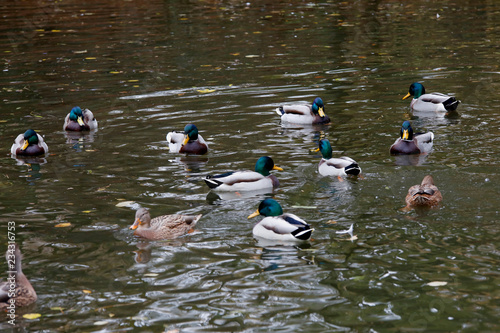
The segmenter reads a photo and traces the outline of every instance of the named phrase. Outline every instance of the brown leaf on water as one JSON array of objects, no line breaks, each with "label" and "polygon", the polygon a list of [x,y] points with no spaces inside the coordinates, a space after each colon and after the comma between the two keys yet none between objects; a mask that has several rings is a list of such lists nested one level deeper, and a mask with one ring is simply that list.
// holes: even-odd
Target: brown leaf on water
[{"label": "brown leaf on water", "polygon": [[329,220],[325,223],[330,224],[335,224],[338,223],[334,220]]},{"label": "brown leaf on water", "polygon": [[91,290],[87,290],[85,289],[81,291],[86,294],[90,294],[93,292]]},{"label": "brown leaf on water", "polygon": [[66,222],[64,223],[60,223],[54,226],[55,227],[67,227],[71,226],[71,223],[70,222]]}]

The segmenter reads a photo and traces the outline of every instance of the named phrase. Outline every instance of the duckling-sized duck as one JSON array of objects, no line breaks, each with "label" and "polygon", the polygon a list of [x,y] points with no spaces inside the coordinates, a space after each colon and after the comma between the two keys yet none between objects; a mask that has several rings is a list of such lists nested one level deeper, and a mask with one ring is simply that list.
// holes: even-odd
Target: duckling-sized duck
[{"label": "duckling-sized duck", "polygon": [[152,219],[148,210],[144,208],[137,209],[134,224],[128,229],[135,230],[133,234],[146,239],[153,240],[173,239],[189,233],[194,227],[198,221],[202,216],[202,214],[194,216],[176,214],[174,215],[166,215],[157,217]]},{"label": "duckling-sized duck", "polygon": [[403,100],[411,96],[413,96],[410,106],[414,111],[429,112],[444,112],[448,113],[456,110],[460,102],[454,97],[439,93],[430,93],[426,94],[424,86],[420,83],[416,82],[410,85],[409,91],[407,95],[403,99]]},{"label": "duckling-sized duck", "polygon": [[92,112],[88,109],[81,110],[79,106],[73,108],[68,114],[65,119],[64,125],[63,126],[63,130],[68,131],[81,131],[92,130],[97,129],[98,125],[97,121],[94,116]]},{"label": "duckling-sized duck", "polygon": [[434,207],[438,205],[442,202],[442,195],[438,188],[434,184],[433,177],[430,175],[425,176],[420,185],[415,185],[410,188],[407,195],[405,199],[407,206],[405,207],[407,211],[408,210],[414,208],[426,207],[430,208]]},{"label": "duckling-sized duck", "polygon": [[319,142],[319,148],[316,149],[316,151],[321,151],[323,157],[319,163],[318,170],[321,175],[326,176],[337,176],[341,181],[341,177],[352,175],[356,176],[361,173],[361,169],[356,161],[349,157],[344,156],[339,158],[332,158],[332,148],[328,139],[321,139]]},{"label": "duckling-sized duck", "polygon": [[265,218],[255,225],[253,229],[253,234],[254,236],[270,240],[283,241],[304,241],[309,239],[314,230],[303,220],[294,214],[286,213],[284,215],[281,205],[273,199],[265,199],[260,204],[257,210],[247,218],[249,219],[259,215],[265,216]]},{"label": "duckling-sized duck", "polygon": [[185,127],[183,132],[175,132],[175,131],[167,133],[166,139],[169,145],[169,150],[174,153],[183,153],[195,155],[201,155],[206,154],[208,150],[208,146],[204,139],[199,135],[197,127],[193,124],[187,124]]},{"label": "duckling-sized duck", "polygon": [[7,281],[0,283],[0,309],[4,309],[12,304],[15,304],[15,308],[20,307],[27,306],[33,303],[37,300],[37,295],[32,285],[22,271],[22,262],[21,264],[22,256],[18,244],[9,244],[6,253],[6,258],[8,266],[8,277]]},{"label": "duckling-sized duck", "polygon": [[324,109],[324,104],[321,98],[317,97],[314,101],[312,105],[287,105],[281,106],[276,109],[276,113],[281,116],[281,121],[284,122],[299,124],[327,124],[331,122],[329,117],[325,114]]},{"label": "duckling-sized duck", "polygon": [[48,147],[43,138],[37,133],[33,129],[29,129],[23,134],[19,134],[11,147],[11,154],[18,156],[36,156],[46,154],[48,151]]},{"label": "duckling-sized duck", "polygon": [[434,134],[431,132],[420,134],[414,134],[411,125],[409,121],[404,121],[400,132],[402,136],[396,140],[394,144],[390,148],[390,153],[393,155],[428,154],[432,149]]},{"label": "duckling-sized duck", "polygon": [[216,191],[232,191],[236,192],[245,191],[256,191],[266,189],[272,189],[279,186],[279,182],[276,176],[270,174],[270,170],[276,170],[283,171],[283,169],[275,165],[273,159],[267,156],[263,156],[257,160],[255,167],[255,171],[245,170],[246,171],[229,172],[218,175],[208,175],[204,180],[207,185],[212,189]]}]

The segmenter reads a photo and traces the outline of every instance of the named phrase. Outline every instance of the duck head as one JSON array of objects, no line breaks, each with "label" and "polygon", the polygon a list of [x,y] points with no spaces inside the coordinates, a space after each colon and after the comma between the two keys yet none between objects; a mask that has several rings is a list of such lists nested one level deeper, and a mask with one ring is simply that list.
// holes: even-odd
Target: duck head
[{"label": "duck head", "polygon": [[184,145],[188,143],[189,141],[198,139],[198,131],[197,127],[193,124],[187,124],[184,129],[184,133],[185,137],[183,143],[182,141],[182,145]]},{"label": "duck head", "polygon": [[248,216],[248,219],[252,218],[259,215],[266,216],[278,216],[283,214],[283,211],[281,206],[276,200],[268,198],[268,199],[263,200],[260,204],[257,210],[252,214]]},{"label": "duck head", "polygon": [[37,134],[33,129],[28,129],[24,134],[24,143],[22,147],[21,148],[22,151],[26,150],[26,148],[30,145],[37,145],[39,142]]},{"label": "duck head", "polygon": [[283,169],[275,165],[273,159],[267,156],[263,156],[257,160],[254,171],[266,176],[270,175],[270,171],[273,170],[283,171]]},{"label": "duck head", "polygon": [[401,132],[400,130],[402,140],[413,140],[413,130],[409,121],[404,121],[402,125]]},{"label": "duck head", "polygon": [[69,119],[73,121],[77,121],[80,126],[85,126],[85,124],[83,120],[83,113],[80,107],[77,106],[77,107],[72,108]]},{"label": "duck head", "polygon": [[312,105],[312,110],[314,114],[318,114],[321,117],[325,117],[324,108],[324,104],[321,98],[317,97],[314,101]]},{"label": "duck head", "polygon": [[148,210],[144,208],[139,208],[141,209],[138,209],[135,216],[135,220],[132,226],[129,227],[129,229],[134,230],[141,226],[149,227],[151,219],[150,214]]},{"label": "duck head", "polygon": [[408,94],[404,97],[403,96],[403,100],[408,98],[408,97],[412,96],[416,99],[420,97],[421,95],[425,94],[425,89],[423,85],[417,82],[411,84],[409,90]]},{"label": "duck head", "polygon": [[319,142],[319,148],[318,148],[314,151],[321,151],[322,155],[324,159],[328,159],[332,158],[332,148],[328,139],[321,139]]}]

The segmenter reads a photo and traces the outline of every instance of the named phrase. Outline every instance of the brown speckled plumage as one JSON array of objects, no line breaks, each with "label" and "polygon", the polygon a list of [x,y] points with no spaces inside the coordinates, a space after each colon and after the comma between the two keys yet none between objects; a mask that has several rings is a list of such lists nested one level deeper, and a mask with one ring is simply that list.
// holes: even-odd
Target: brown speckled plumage
[{"label": "brown speckled plumage", "polygon": [[432,176],[426,175],[420,185],[415,185],[410,188],[407,195],[405,200],[407,205],[408,209],[419,207],[434,207],[440,204],[443,198],[441,193],[437,187],[434,184]]}]

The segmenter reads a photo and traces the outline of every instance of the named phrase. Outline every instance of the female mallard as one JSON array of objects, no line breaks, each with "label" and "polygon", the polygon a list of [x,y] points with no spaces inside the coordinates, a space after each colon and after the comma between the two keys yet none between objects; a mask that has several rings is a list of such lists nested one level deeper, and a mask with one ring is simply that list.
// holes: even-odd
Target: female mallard
[{"label": "female mallard", "polygon": [[303,220],[297,216],[289,213],[283,214],[282,208],[278,202],[272,199],[265,199],[260,204],[257,211],[248,216],[249,219],[261,214],[266,217],[253,227],[253,235],[265,239],[281,241],[304,241],[310,238],[312,233],[314,230]]},{"label": "female mallard", "polygon": [[6,258],[8,265],[8,279],[0,284],[0,309],[4,309],[12,304],[16,307],[20,307],[27,306],[33,303],[37,300],[37,295],[34,289],[22,270],[22,266],[21,262],[22,258],[20,250],[17,244],[9,244],[6,254]]},{"label": "female mallard", "polygon": [[166,137],[167,141],[169,145],[169,150],[174,153],[184,153],[188,154],[201,155],[206,154],[208,150],[208,146],[204,139],[198,133],[197,127],[193,124],[189,124],[185,126],[185,127],[183,132],[169,132]]},{"label": "female mallard", "polygon": [[397,139],[390,149],[390,154],[395,155],[424,154],[429,153],[432,149],[434,134],[431,132],[420,134],[413,134],[413,130],[409,121],[404,121],[402,125],[401,132],[401,137]]},{"label": "female mallard", "polygon": [[406,208],[409,209],[421,207],[434,207],[440,204],[443,198],[441,193],[438,188],[434,184],[433,179],[431,175],[425,176],[420,185],[415,185],[410,188],[407,195],[405,199],[407,205]]},{"label": "female mallard", "polygon": [[42,155],[48,152],[48,147],[41,136],[33,130],[29,129],[23,134],[19,134],[11,148],[11,154],[18,156],[35,156]]},{"label": "female mallard", "polygon": [[332,148],[328,139],[323,139],[319,141],[319,148],[315,151],[321,151],[323,157],[319,163],[318,170],[321,175],[326,176],[337,176],[340,180],[342,176],[352,175],[356,176],[361,173],[361,169],[356,161],[349,157],[344,156],[339,158],[332,158]]},{"label": "female mallard", "polygon": [[271,189],[279,186],[279,182],[276,176],[270,174],[270,170],[276,170],[283,171],[283,169],[275,165],[273,159],[267,156],[265,156],[258,159],[255,166],[255,171],[245,170],[246,171],[229,172],[214,176],[208,175],[204,180],[211,189],[219,191],[256,191],[268,188]]},{"label": "female mallard", "polygon": [[79,131],[92,130],[97,129],[98,125],[97,121],[94,116],[92,112],[88,109],[82,111],[80,107],[76,106],[68,114],[65,119],[64,125],[63,126],[63,130],[68,131]]},{"label": "female mallard", "polygon": [[423,85],[417,82],[410,84],[409,92],[403,99],[403,100],[411,96],[413,96],[410,106],[414,111],[429,112],[451,112],[456,111],[457,107],[460,102],[454,97],[439,93],[430,93],[426,94],[425,89]]},{"label": "female mallard", "polygon": [[317,97],[314,101],[312,105],[285,105],[280,107],[276,109],[277,114],[281,116],[281,121],[286,122],[298,124],[326,124],[330,123],[330,118],[325,114],[324,110],[324,106],[323,102],[321,98]]},{"label": "female mallard", "polygon": [[176,215],[166,215],[157,217],[152,219],[148,210],[144,208],[139,208],[136,213],[134,222],[130,229],[134,230],[134,235],[151,240],[173,239],[186,234],[193,228],[202,216],[202,214],[194,216],[174,214]]}]

